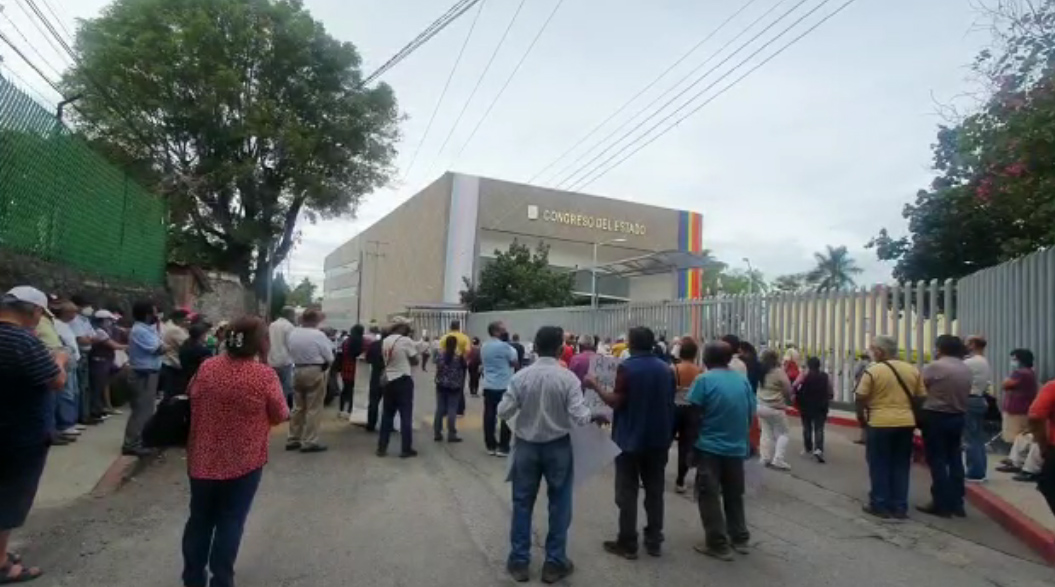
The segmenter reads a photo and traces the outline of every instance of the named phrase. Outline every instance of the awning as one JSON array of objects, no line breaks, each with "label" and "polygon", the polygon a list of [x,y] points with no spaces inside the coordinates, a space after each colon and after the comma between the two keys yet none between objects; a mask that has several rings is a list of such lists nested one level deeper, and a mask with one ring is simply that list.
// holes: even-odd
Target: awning
[{"label": "awning", "polygon": [[626,278],[664,274],[669,274],[673,272],[692,269],[721,269],[721,263],[708,256],[685,251],[669,250],[621,260],[596,266],[598,273]]}]

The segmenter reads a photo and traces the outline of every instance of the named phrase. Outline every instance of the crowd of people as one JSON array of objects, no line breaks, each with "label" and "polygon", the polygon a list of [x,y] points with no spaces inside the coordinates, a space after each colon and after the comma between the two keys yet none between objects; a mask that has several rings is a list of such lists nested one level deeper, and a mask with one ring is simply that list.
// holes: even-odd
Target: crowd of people
[{"label": "crowd of people", "polygon": [[[267,460],[270,428],[289,420],[286,449],[304,454],[327,451],[319,433],[324,406],[337,399],[339,417],[350,419],[359,364],[369,369],[366,429],[377,434],[377,456],[387,457],[391,435],[399,429],[401,458],[415,458],[413,423],[416,369],[429,373],[435,384],[434,441],[459,444],[458,418],[465,413],[466,395],[483,397],[483,443],[488,454],[511,459],[512,512],[508,572],[518,582],[530,580],[532,510],[544,478],[549,500],[549,523],[541,580],[555,583],[575,570],[566,553],[575,469],[571,438],[576,428],[592,423],[611,424],[611,438],[620,450],[615,462],[616,536],[601,546],[613,555],[636,560],[641,546],[650,556],[662,556],[667,457],[676,446],[675,492],[689,492],[690,474],[705,538],[695,548],[701,553],[726,562],[750,551],[745,502],[745,466],[752,457],[773,470],[789,470],[789,408],[795,407],[802,422],[802,455],[825,463],[825,428],[836,381],[817,356],[805,358],[793,347],[759,349],[733,335],[703,342],[686,335],[669,341],[641,325],[612,341],[546,325],[525,345],[500,322],[490,323],[485,342],[467,335],[456,320],[443,336],[415,338],[413,321],[397,315],[384,328],[356,326],[342,333],[324,327],[325,316],[319,310],[284,308],[271,325],[254,316],[212,325],[203,317],[177,308],[162,319],[153,302],[134,303],[128,319],[112,309],[96,309],[83,297],[53,298],[31,287],[16,287],[0,298],[0,376],[5,382],[0,432],[0,581],[28,581],[41,574],[7,549],[12,530],[21,526],[32,504],[50,447],[66,445],[114,413],[109,390],[115,373],[127,374],[129,414],[122,451],[139,457],[151,453],[142,438],[159,402],[189,397],[189,429],[186,441],[191,504],[183,539],[184,585],[232,585],[237,547]],[[1012,375],[995,392],[982,338],[942,335],[935,342],[933,358],[921,371],[902,358],[894,338],[874,336],[867,355],[854,366],[856,408],[862,427],[871,487],[864,512],[882,518],[905,518],[908,513],[909,470],[918,429],[932,479],[931,502],[916,505],[922,513],[944,517],[964,516],[965,483],[986,481],[988,449],[1010,451],[998,469],[1036,483],[1055,512],[1055,381],[1039,387],[1029,350],[1012,351]],[[617,358],[614,385],[604,384],[593,370],[598,355]],[[988,436],[994,410],[999,414],[1000,440]],[[639,533],[638,502],[643,491],[645,524]]]}]

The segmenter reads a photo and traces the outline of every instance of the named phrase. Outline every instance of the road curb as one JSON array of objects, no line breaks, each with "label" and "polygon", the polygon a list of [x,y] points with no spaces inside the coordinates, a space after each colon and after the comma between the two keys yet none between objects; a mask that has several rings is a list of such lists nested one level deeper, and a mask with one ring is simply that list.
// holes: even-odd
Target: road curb
[{"label": "road curb", "polygon": [[999,524],[1040,556],[1049,564],[1055,566],[1055,534],[1035,521],[1020,510],[997,495],[982,486],[970,484],[966,486],[966,497],[973,505]]},{"label": "road curb", "polygon": [[[966,497],[974,506],[996,522],[1020,541],[1028,546],[1049,564],[1055,566],[1055,534],[1035,521],[1016,507],[982,486],[969,484],[966,487]],[[828,422],[835,425],[860,429],[860,424],[856,419],[839,416],[829,416]],[[787,411],[789,415],[799,415],[798,410],[789,407]]]},{"label": "road curb", "polygon": [[89,494],[95,498],[105,497],[116,492],[129,480],[140,473],[148,465],[148,460],[139,457],[122,455],[114,460]]}]

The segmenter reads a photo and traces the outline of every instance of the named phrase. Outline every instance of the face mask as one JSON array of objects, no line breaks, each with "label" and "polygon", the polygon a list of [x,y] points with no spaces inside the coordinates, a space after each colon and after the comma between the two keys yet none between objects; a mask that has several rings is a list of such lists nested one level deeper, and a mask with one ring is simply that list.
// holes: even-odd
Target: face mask
[{"label": "face mask", "polygon": [[1010,361],[1010,365],[1012,370],[1016,370],[1020,368],[1020,364],[1018,360],[1013,359]]},{"label": "face mask", "polygon": [[90,306],[85,306],[80,312],[82,316],[88,317],[92,317],[94,314],[94,309]]}]

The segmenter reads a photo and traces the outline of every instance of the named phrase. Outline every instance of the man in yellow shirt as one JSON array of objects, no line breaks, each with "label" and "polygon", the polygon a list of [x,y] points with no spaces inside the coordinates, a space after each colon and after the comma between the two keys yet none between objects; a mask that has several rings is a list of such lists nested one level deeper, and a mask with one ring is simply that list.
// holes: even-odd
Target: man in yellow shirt
[{"label": "man in yellow shirt", "polygon": [[869,503],[863,507],[865,512],[878,517],[904,519],[907,515],[909,480],[916,423],[913,405],[926,396],[923,380],[916,367],[899,359],[896,339],[885,336],[876,336],[869,350],[875,362],[863,373],[855,391],[858,414],[862,415],[867,409],[867,458],[871,483]]},{"label": "man in yellow shirt", "polygon": [[467,356],[471,345],[469,337],[460,330],[460,320],[453,320],[450,324],[450,331],[438,340],[438,345],[440,349],[445,348],[445,342],[448,337],[454,337],[458,340],[455,352],[457,356]]},{"label": "man in yellow shirt", "polygon": [[611,348],[611,356],[619,358],[624,350],[626,350],[627,346],[626,340],[624,336],[619,336],[615,344]]}]

